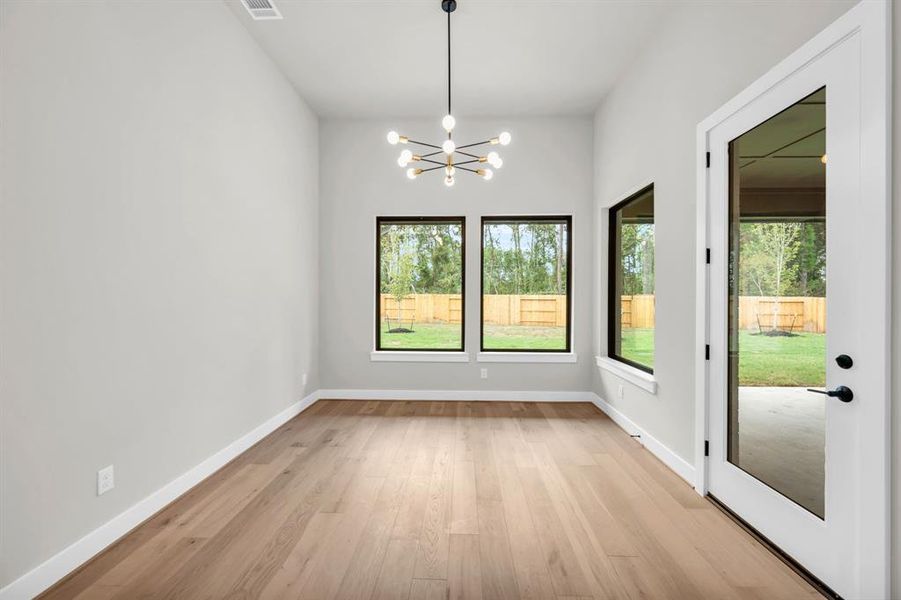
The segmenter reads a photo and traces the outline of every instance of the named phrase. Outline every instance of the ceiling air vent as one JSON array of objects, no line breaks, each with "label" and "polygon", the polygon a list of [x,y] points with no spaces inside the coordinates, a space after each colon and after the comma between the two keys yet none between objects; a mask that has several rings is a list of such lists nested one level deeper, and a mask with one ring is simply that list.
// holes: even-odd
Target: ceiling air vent
[{"label": "ceiling air vent", "polygon": [[282,16],[271,0],[241,0],[243,4],[254,20],[261,20],[282,19]]}]

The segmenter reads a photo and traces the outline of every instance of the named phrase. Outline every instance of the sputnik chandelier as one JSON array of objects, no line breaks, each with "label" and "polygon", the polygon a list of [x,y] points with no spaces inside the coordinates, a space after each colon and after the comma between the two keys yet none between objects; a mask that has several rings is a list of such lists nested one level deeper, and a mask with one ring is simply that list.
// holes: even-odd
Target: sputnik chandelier
[{"label": "sputnik chandelier", "polygon": [[447,113],[440,122],[447,133],[447,139],[439,145],[413,140],[394,131],[387,133],[387,140],[391,145],[410,144],[423,147],[427,150],[422,154],[416,154],[410,150],[404,149],[397,161],[398,165],[406,169],[406,174],[409,179],[415,179],[425,172],[443,170],[445,186],[454,186],[456,171],[465,171],[478,175],[487,181],[492,179],[494,172],[486,164],[497,169],[501,168],[503,162],[496,151],[492,151],[483,156],[474,153],[479,146],[492,145],[509,145],[512,136],[507,132],[502,132],[497,136],[484,141],[457,146],[453,139],[453,131],[457,122],[451,110],[451,14],[456,8],[457,4],[456,0],[442,0],[441,7],[447,15],[448,102]]}]

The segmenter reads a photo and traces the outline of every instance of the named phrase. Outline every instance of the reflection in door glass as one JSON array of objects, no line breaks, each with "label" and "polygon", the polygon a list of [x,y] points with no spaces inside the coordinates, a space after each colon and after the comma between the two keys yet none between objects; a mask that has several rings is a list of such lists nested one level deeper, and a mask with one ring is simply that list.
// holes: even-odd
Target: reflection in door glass
[{"label": "reflection in door glass", "polygon": [[825,427],[825,396],[806,391],[811,387],[825,386],[826,236],[826,89],[822,88],[730,142],[729,388],[727,460],[816,515],[824,519]]}]

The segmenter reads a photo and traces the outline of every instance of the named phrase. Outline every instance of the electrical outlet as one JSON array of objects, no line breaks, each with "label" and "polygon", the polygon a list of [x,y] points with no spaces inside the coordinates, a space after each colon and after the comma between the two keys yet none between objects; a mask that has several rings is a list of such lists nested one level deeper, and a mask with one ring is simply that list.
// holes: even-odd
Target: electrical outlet
[{"label": "electrical outlet", "polygon": [[618,386],[618,398],[623,400],[624,396],[624,387],[621,383]]},{"label": "electrical outlet", "polygon": [[482,367],[480,377],[481,375],[481,379],[487,379],[488,377],[488,370],[487,368],[483,368]]},{"label": "electrical outlet", "polygon": [[302,385],[305,386],[307,385],[308,377],[307,373],[303,373],[302,378]]},{"label": "electrical outlet", "polygon": [[102,469],[97,472],[97,496],[101,495],[113,489],[115,484],[114,481],[114,469],[113,464]]}]

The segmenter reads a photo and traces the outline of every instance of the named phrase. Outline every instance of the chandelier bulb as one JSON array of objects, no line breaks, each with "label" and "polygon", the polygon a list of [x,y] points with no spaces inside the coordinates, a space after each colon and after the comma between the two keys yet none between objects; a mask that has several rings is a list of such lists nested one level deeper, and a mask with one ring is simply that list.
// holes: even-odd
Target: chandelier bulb
[{"label": "chandelier bulb", "polygon": [[452,165],[448,165],[445,169],[447,177],[448,176],[454,176],[456,170],[454,166]]},{"label": "chandelier bulb", "polygon": [[456,148],[455,143],[450,139],[444,141],[442,145],[442,149],[445,153],[449,155],[453,154]]},{"label": "chandelier bulb", "polygon": [[448,187],[452,187],[455,183],[455,178],[452,176],[448,175],[445,179],[444,181],[446,186]]},{"label": "chandelier bulb", "polygon": [[503,131],[498,137],[499,144],[504,146],[508,145],[512,141],[512,137],[509,132]]},{"label": "chandelier bulb", "polygon": [[403,150],[399,157],[397,161],[398,165],[402,167],[406,167],[409,162],[413,159],[413,153],[409,150]]},{"label": "chandelier bulb", "polygon": [[411,168],[407,169],[406,174],[407,178],[412,180],[422,173],[422,169],[420,168]]},{"label": "chandelier bulb", "polygon": [[388,143],[392,145],[396,145],[400,140],[400,136],[397,132],[392,130],[387,133],[387,139]]},{"label": "chandelier bulb", "polygon": [[448,114],[442,118],[442,126],[447,132],[451,132],[454,128],[456,124],[455,118],[452,115]]},{"label": "chandelier bulb", "polygon": [[499,168],[504,164],[497,152],[491,151],[486,157],[486,161],[494,167]]},{"label": "chandelier bulb", "polygon": [[492,179],[493,177],[493,171],[490,169],[480,169],[476,172],[481,176],[482,176],[484,180],[488,181]]}]

